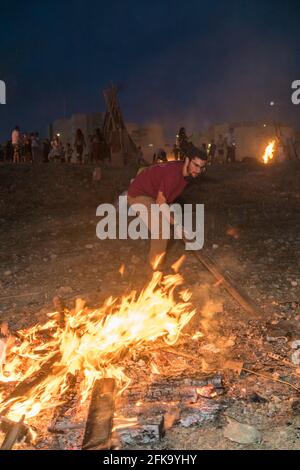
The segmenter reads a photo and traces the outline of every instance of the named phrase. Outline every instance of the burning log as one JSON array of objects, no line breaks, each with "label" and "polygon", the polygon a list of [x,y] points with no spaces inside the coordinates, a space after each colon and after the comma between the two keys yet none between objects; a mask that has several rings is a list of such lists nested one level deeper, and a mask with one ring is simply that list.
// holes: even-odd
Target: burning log
[{"label": "burning log", "polygon": [[[225,402],[217,397],[223,391],[221,378],[219,374],[210,378],[210,384],[206,384],[209,381],[195,378],[166,380],[150,385],[143,395],[140,388],[140,400],[132,404],[132,388],[126,389],[127,399],[122,396],[117,401],[115,424],[120,420],[120,425],[116,425],[118,441],[125,445],[143,445],[157,443],[163,438],[165,431],[177,424],[188,427],[214,421],[218,418],[220,411],[226,407]],[[138,398],[137,387],[134,391],[134,398]],[[218,387],[212,385],[213,380]]]},{"label": "burning log", "polygon": [[147,387],[136,386],[127,388],[124,392],[122,397],[130,402],[141,400],[148,402],[165,401],[163,402],[184,401],[194,403],[197,401],[198,395],[197,389],[206,386],[211,385],[216,389],[217,395],[219,395],[224,392],[221,374],[209,375],[203,375],[203,377],[188,378],[184,379],[180,378],[170,378],[168,379],[165,377],[152,383]]},{"label": "burning log", "polygon": [[[66,391],[60,399],[64,402],[57,406],[54,410],[51,423],[48,429],[49,432],[54,433],[64,433],[66,429],[65,425],[61,425],[60,422],[61,418],[64,417],[65,413],[73,406],[77,393],[76,389],[77,377],[76,375],[68,374],[66,382],[66,386],[68,387]],[[72,426],[71,422],[68,427]]]},{"label": "burning log", "polygon": [[109,449],[112,430],[114,411],[115,380],[111,378],[105,378],[100,380],[96,380],[93,387],[91,400],[89,408],[82,448],[84,450],[92,450]]},{"label": "burning log", "polygon": [[7,398],[7,406],[2,410],[2,414],[5,415],[9,412],[11,405],[15,400],[13,399],[23,398],[25,399],[29,397],[32,390],[42,382],[49,374],[53,365],[61,356],[59,351],[53,354],[43,365],[42,367],[17,385]]},{"label": "burning log", "polygon": [[3,373],[3,368],[6,362],[6,356],[9,351],[14,344],[15,342],[15,336],[10,333],[8,322],[5,321],[0,324],[0,373]]},{"label": "burning log", "polygon": [[[51,369],[55,362],[59,360],[61,353],[57,351],[43,364],[41,368],[28,377],[23,381],[19,383],[6,400],[8,401],[14,398],[29,396],[31,390],[43,380],[51,371]],[[5,408],[4,413],[7,411]]]},{"label": "burning log", "polygon": [[24,436],[24,431],[25,429],[27,433],[27,431],[24,424],[25,415],[23,415],[20,420],[19,422],[11,424],[8,428],[6,435],[2,444],[0,450],[11,450],[16,441],[21,438],[21,435]]},{"label": "burning log", "polygon": [[[77,300],[75,309],[68,310],[60,298],[54,298],[55,312],[49,314],[50,319],[43,326],[35,325],[19,332],[21,342],[12,349],[3,382],[18,383],[14,390],[1,395],[0,412],[17,422],[24,413],[27,419],[35,418],[42,410],[53,409],[61,404],[64,392],[68,389],[67,378],[69,373],[73,376],[77,370],[81,375],[80,396],[80,407],[91,394],[93,385],[94,389],[84,438],[80,438],[84,448],[103,448],[108,446],[112,426],[114,403],[114,379],[96,380],[105,369],[109,370],[108,376],[116,378],[124,384],[128,383],[129,379],[118,364],[123,356],[130,350],[162,337],[168,345],[176,343],[183,328],[196,313],[189,301],[190,296],[180,296],[177,302],[174,296],[174,289],[182,284],[183,278],[178,274],[166,278],[163,283],[163,273],[157,271],[143,291],[138,295],[136,291],[132,291],[118,301],[110,296],[101,307],[92,310],[85,308],[83,300]],[[178,398],[196,401],[196,391],[194,386],[191,391],[188,386],[186,390],[178,391]],[[53,415],[51,429],[60,428],[56,423],[56,418],[63,412],[62,408]],[[151,390],[149,400],[156,400],[161,398],[156,390]],[[173,398],[173,392],[170,388],[166,395]],[[78,421],[82,421],[82,416],[78,416],[76,411]],[[86,417],[86,408],[82,414]],[[99,417],[100,425],[96,422]]]},{"label": "burning log", "polygon": [[187,386],[183,387],[179,386],[180,387],[174,387],[171,385],[167,385],[163,386],[159,385],[152,385],[148,390],[145,397],[145,400],[157,401],[161,400],[166,401],[186,401],[194,404],[197,400],[198,396],[196,387],[191,387]]},{"label": "burning log", "polygon": [[54,435],[50,443],[51,449],[61,450],[64,449],[80,449],[85,427],[85,422],[84,415],[79,417],[81,412],[79,387],[80,389],[79,374],[77,371],[75,374],[68,373],[66,377],[66,381],[65,385],[67,389],[61,396],[61,402],[54,410],[50,426],[48,427],[48,431]]},{"label": "burning log", "polygon": [[[35,444],[37,435],[35,430],[30,426],[23,421],[23,415],[20,421],[18,422],[13,421],[4,416],[0,416],[0,430],[6,434],[6,436],[3,442],[2,446],[0,450],[4,450],[8,449],[8,446],[13,446],[15,442],[22,441],[20,440],[25,439],[25,442],[29,444]],[[19,428],[19,430],[16,434],[16,432]]]},{"label": "burning log", "polygon": [[214,421],[218,416],[221,410],[225,409],[225,405],[219,402],[216,402],[208,398],[202,398],[195,404],[190,405],[182,410],[181,416],[179,422],[182,426],[187,427],[194,425],[200,425],[207,421]]}]

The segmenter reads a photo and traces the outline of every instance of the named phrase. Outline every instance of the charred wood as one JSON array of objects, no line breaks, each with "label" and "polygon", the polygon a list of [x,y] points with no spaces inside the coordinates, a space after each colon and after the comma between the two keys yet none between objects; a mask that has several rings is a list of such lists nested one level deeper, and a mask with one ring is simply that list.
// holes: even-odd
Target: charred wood
[{"label": "charred wood", "polygon": [[83,450],[90,450],[109,449],[113,423],[114,410],[115,380],[111,378],[105,378],[100,380],[96,380],[92,392],[91,402],[90,403],[82,447]]},{"label": "charred wood", "polygon": [[10,426],[8,428],[6,435],[2,444],[0,450],[11,450],[18,439],[20,439],[23,434],[25,427],[24,423],[25,415],[23,415],[20,420],[19,422],[14,423]]},{"label": "charred wood", "polygon": [[131,427],[120,429],[118,431],[118,435],[120,442],[124,445],[134,445],[149,444],[159,442],[163,438],[164,434],[164,419],[163,415],[142,418],[136,425]]}]

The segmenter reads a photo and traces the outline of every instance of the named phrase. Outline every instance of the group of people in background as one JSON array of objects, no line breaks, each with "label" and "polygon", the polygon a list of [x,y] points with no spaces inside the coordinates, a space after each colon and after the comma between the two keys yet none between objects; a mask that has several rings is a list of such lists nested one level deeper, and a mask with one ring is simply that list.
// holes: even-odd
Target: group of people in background
[{"label": "group of people in background", "polygon": [[206,147],[206,144],[202,144],[202,148],[207,152],[208,161],[210,164],[217,163],[224,163],[235,162],[236,158],[236,144],[234,138],[233,131],[230,129],[225,135],[219,134],[218,138],[216,142],[212,139],[210,143]]},{"label": "group of people in background", "polygon": [[[216,142],[213,138],[209,143],[202,143],[199,150],[204,160],[207,160],[208,164],[219,163],[225,163],[234,162],[236,159],[236,144],[235,142],[232,128],[230,128],[228,132],[224,136],[220,134]],[[172,159],[177,160],[184,160],[185,156],[189,153],[189,149],[192,143],[188,138],[184,127],[181,127],[178,132],[176,142],[172,150]],[[166,162],[168,159],[166,151],[162,148],[160,148],[153,154],[153,163],[162,162]]]},{"label": "group of people in background", "polygon": [[[0,161],[11,161],[15,163],[26,162],[38,163],[47,162],[76,163],[97,163],[110,161],[110,148],[105,139],[102,131],[99,127],[91,134],[86,139],[81,129],[77,129],[73,141],[63,144],[59,134],[54,135],[51,141],[48,139],[41,139],[38,132],[26,133],[21,133],[20,129],[17,125],[13,130],[11,136],[11,140],[7,141],[4,145],[0,145]],[[229,128],[228,132],[223,135],[219,134],[217,140],[211,139],[208,143],[203,142],[200,147],[200,154],[209,164],[213,164],[217,163],[222,164],[236,161],[236,145],[233,128]],[[167,159],[180,160],[184,160],[189,151],[191,145],[193,145],[186,133],[185,128],[181,127],[176,137],[176,142],[171,152],[168,151],[168,156],[165,149],[159,147],[153,155],[152,160],[152,164],[169,161]],[[278,138],[277,153],[278,161],[291,158],[292,153],[298,157],[295,147],[287,144],[283,145],[283,139]],[[144,158],[143,152],[141,147],[137,147],[135,161],[138,166],[148,166],[151,162]]]},{"label": "group of people in background", "polygon": [[11,140],[2,145],[0,150],[1,154],[1,160],[8,161],[13,161],[14,163],[27,162],[31,161],[35,163],[43,161],[47,148],[50,148],[50,143],[48,139],[40,139],[38,132],[27,133],[21,134],[20,128],[17,126],[12,130]]},{"label": "group of people in background", "polygon": [[100,128],[95,129],[94,134],[88,136],[87,142],[81,129],[77,129],[73,142],[67,142],[64,146],[58,133],[51,140],[47,139],[41,139],[38,132],[26,133],[22,133],[19,126],[15,126],[11,135],[11,139],[4,144],[0,145],[0,161],[11,161],[14,163],[26,162],[39,163],[47,162],[76,163],[90,163],[103,161],[110,158],[110,151],[109,147],[105,141],[103,134]]}]

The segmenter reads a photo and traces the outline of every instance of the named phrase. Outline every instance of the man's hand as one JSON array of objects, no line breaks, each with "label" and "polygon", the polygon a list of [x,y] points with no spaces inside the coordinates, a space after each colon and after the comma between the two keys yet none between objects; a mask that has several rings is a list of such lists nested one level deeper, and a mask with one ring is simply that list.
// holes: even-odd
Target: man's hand
[{"label": "man's hand", "polygon": [[159,205],[166,203],[166,199],[163,193],[161,192],[163,191],[159,191],[157,195],[156,202]]}]

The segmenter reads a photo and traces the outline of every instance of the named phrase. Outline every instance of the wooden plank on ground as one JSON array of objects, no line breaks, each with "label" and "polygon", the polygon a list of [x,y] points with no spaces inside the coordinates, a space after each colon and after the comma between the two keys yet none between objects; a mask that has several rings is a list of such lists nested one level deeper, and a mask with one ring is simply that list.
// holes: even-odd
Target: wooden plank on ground
[{"label": "wooden plank on ground", "polygon": [[114,411],[114,398],[116,385],[114,379],[110,378],[103,378],[105,379],[96,380],[93,387],[91,400],[88,412],[88,415],[82,447],[83,450],[102,450],[110,448],[110,440],[112,431]]}]

